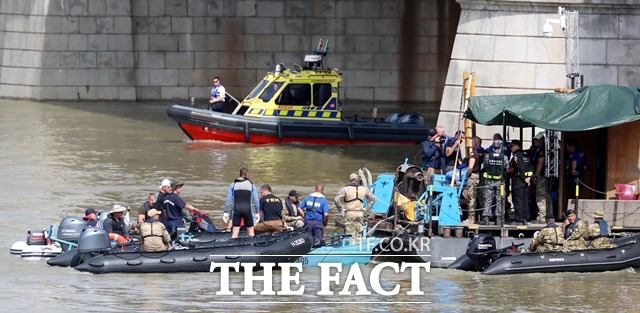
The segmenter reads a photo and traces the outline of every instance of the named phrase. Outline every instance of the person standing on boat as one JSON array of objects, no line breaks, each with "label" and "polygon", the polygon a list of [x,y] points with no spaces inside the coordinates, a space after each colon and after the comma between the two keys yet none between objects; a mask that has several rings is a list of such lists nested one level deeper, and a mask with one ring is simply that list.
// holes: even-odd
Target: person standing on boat
[{"label": "person standing on boat", "polygon": [[316,185],[314,192],[304,198],[301,202],[299,208],[304,212],[305,220],[305,231],[309,234],[318,239],[321,244],[323,241],[324,229],[328,224],[328,218],[329,208],[328,201],[324,195],[324,187],[321,185]]},{"label": "person standing on boat", "polygon": [[154,252],[167,251],[169,248],[171,240],[170,236],[164,224],[157,219],[161,212],[155,209],[151,209],[145,214],[149,216],[139,227],[142,241],[141,248],[143,252]]},{"label": "person standing on boat", "polygon": [[149,217],[147,213],[151,210],[154,206],[155,193],[149,193],[147,199],[147,201],[142,204],[138,210],[137,223],[137,225],[140,225],[146,221]]},{"label": "person standing on boat", "polygon": [[[230,218],[228,211],[233,201],[233,206],[231,211],[232,231],[232,238],[238,238],[241,222],[244,218],[244,226],[246,227],[248,235],[252,237],[255,236],[254,229],[254,224],[258,222],[260,217],[258,213],[260,208],[258,193],[257,189],[253,183],[249,180],[249,169],[243,166],[239,172],[240,177],[235,179],[230,185],[224,207],[223,221],[228,222]],[[252,215],[252,202],[254,203],[255,213]]]},{"label": "person standing on boat", "polygon": [[475,223],[476,209],[477,205],[478,187],[480,184],[480,176],[479,176],[481,168],[482,160],[481,156],[484,151],[481,145],[482,143],[482,139],[476,136],[472,140],[473,144],[473,148],[470,156],[468,162],[466,197],[468,201],[467,207],[468,211],[468,218],[463,223],[467,225],[471,225]]},{"label": "person standing on boat", "polygon": [[547,201],[550,197],[549,192],[549,180],[545,173],[546,169],[545,160],[546,156],[545,139],[543,131],[535,135],[535,144],[537,148],[535,153],[532,159],[532,163],[534,167],[534,174],[532,177],[532,182],[535,187],[536,201],[538,209],[538,213],[537,218],[539,224],[543,218],[548,212]]},{"label": "person standing on boat", "polygon": [[460,152],[460,148],[462,144],[466,137],[464,131],[458,130],[455,134],[454,138],[448,138],[445,143],[445,168],[444,173],[449,173],[447,172],[453,171],[454,166],[456,162],[459,167],[462,159]]},{"label": "person standing on boat", "polygon": [[152,207],[164,214],[161,214],[159,218],[160,221],[167,226],[166,221],[166,212],[164,212],[163,204],[165,197],[171,193],[171,188],[172,182],[168,179],[163,179],[159,188],[160,190],[155,196],[154,203]]},{"label": "person standing on boat", "polygon": [[563,245],[564,237],[562,232],[562,228],[555,224],[555,215],[549,214],[545,217],[547,225],[539,231],[537,235],[532,242],[528,250],[530,252],[537,252],[560,251],[563,249]]},{"label": "person standing on boat", "polygon": [[604,210],[598,210],[593,213],[594,223],[590,224],[588,228],[588,239],[591,240],[588,246],[589,249],[608,249],[615,248],[616,246],[609,237],[611,234],[611,230],[607,223],[604,219]]},{"label": "person standing on boat", "polygon": [[185,226],[185,224],[182,212],[184,208],[188,209],[190,215],[198,214],[201,216],[209,216],[206,212],[197,208],[183,200],[180,195],[183,189],[184,183],[179,181],[173,183],[171,187],[172,191],[163,200],[162,207],[166,213],[166,221],[165,225],[173,241],[177,238],[177,229]]},{"label": "person standing on boat", "polygon": [[121,205],[117,204],[113,206],[113,207],[103,225],[103,229],[108,233],[116,234],[121,236],[128,240],[130,239],[128,227],[123,216],[123,212],[127,211],[127,208]]},{"label": "person standing on boat", "polygon": [[[345,235],[352,235],[352,244],[359,244],[362,237],[364,222],[364,214],[372,208],[375,202],[375,198],[368,188],[360,185],[358,175],[352,172],[349,177],[349,183],[338,192],[334,200],[337,210],[343,210],[345,217]],[[367,203],[365,208],[363,204],[366,197]]]},{"label": "person standing on boat", "polygon": [[436,174],[442,174],[441,170],[444,166],[444,160],[442,157],[442,151],[441,147],[444,139],[440,137],[435,129],[429,129],[428,134],[427,140],[422,143],[422,168],[427,179],[431,181],[431,175]]},{"label": "person standing on boat", "polygon": [[504,154],[502,148],[503,144],[502,140],[494,140],[492,145],[493,149],[493,153],[487,154],[483,161],[483,169],[484,189],[483,193],[484,199],[484,203],[482,217],[482,224],[488,226],[493,215],[492,210],[495,207],[496,225],[501,225],[504,221],[504,213],[503,209],[504,205],[503,201],[505,189],[504,187],[505,175],[508,164],[508,159]]},{"label": "person standing on boat", "polygon": [[304,219],[302,215],[298,213],[299,197],[299,193],[295,190],[291,190],[289,193],[287,198],[285,198],[284,203],[281,214],[287,226],[295,229],[304,227]]},{"label": "person standing on boat", "polygon": [[528,195],[527,189],[531,178],[533,169],[528,157],[522,152],[522,142],[519,140],[512,140],[510,149],[512,154],[509,170],[512,181],[511,189],[513,202],[515,213],[515,217],[514,222],[523,224],[524,225],[529,218]]},{"label": "person standing on boat", "polygon": [[577,148],[575,143],[571,140],[566,140],[565,146],[570,156],[566,163],[565,170],[566,175],[567,179],[567,189],[568,199],[576,199],[576,188],[577,184],[576,180],[584,181],[584,177],[586,168],[586,161],[584,153],[579,149]]},{"label": "person standing on boat", "polygon": [[224,109],[225,99],[226,94],[224,86],[222,85],[218,76],[216,76],[211,80],[214,86],[211,90],[210,98],[209,103],[211,110],[216,111],[221,111]]},{"label": "person standing on boat", "polygon": [[267,184],[265,184],[260,189],[261,198],[259,203],[260,207],[260,211],[262,214],[262,221],[254,226],[255,234],[270,232],[274,233],[281,232],[283,228],[283,224],[282,209],[283,205],[281,199],[273,195],[271,187]]},{"label": "person standing on boat", "polygon": [[588,234],[588,227],[587,223],[579,219],[572,208],[566,211],[565,216],[566,218],[563,224],[562,229],[564,236],[563,250],[582,250],[586,249],[586,241]]},{"label": "person standing on boat", "polygon": [[95,209],[91,208],[87,208],[89,209],[85,210],[85,216],[81,218],[86,221],[87,221],[87,226],[93,227],[97,227],[97,218]]}]

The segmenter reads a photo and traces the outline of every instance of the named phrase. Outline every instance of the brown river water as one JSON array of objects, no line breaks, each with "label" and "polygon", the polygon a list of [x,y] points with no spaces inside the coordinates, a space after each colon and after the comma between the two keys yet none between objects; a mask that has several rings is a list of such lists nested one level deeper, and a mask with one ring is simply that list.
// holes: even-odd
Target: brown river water
[{"label": "brown river water", "polygon": [[[66,216],[81,216],[87,207],[106,210],[116,203],[137,209],[149,192],[155,192],[164,177],[186,181],[183,196],[188,202],[211,213],[217,226],[222,226],[221,215],[227,187],[243,165],[249,167],[252,181],[258,185],[270,183],[276,195],[283,197],[291,188],[307,195],[317,183],[324,184],[329,199],[346,183],[349,174],[364,164],[374,174],[393,172],[406,158],[419,164],[419,146],[370,145],[366,146],[256,145],[189,142],[175,123],[165,115],[167,103],[108,103],[104,104],[46,103],[0,100],[0,184],[5,193],[0,209],[0,228],[5,232],[0,241],[5,252],[0,254],[0,307],[3,312],[31,311],[38,312],[98,311],[103,312],[133,311],[144,312],[250,311],[255,312],[288,311],[324,312],[335,309],[357,312],[457,312],[480,311],[520,312],[566,310],[588,312],[639,312],[640,276],[633,270],[603,273],[570,274],[534,274],[490,277],[474,273],[437,269],[420,273],[419,284],[424,296],[406,295],[413,281],[410,273],[382,272],[382,286],[389,290],[396,284],[400,286],[399,295],[337,295],[344,285],[335,286],[335,296],[317,296],[322,278],[317,268],[304,268],[298,286],[305,285],[304,295],[295,296],[239,295],[244,287],[244,273],[230,273],[231,296],[217,296],[221,282],[219,273],[159,274],[113,274],[97,275],[78,272],[70,268],[49,267],[43,260],[26,260],[9,254],[9,248],[14,241],[25,240],[27,230],[42,229]],[[280,272],[274,271],[274,290],[280,290]],[[370,265],[362,270],[366,279],[374,265]],[[261,291],[261,283],[256,283],[256,290]],[[349,268],[343,271],[343,281]],[[338,216],[334,209],[332,219]]]}]

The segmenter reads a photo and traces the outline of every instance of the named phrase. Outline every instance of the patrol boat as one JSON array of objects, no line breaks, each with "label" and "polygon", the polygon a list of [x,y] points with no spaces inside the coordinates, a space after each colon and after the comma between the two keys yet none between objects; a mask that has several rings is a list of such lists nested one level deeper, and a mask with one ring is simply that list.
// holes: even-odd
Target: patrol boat
[{"label": "patrol boat", "polygon": [[384,118],[378,118],[376,108],[370,117],[353,116],[349,117],[342,116],[342,107],[339,97],[339,86],[343,76],[338,69],[326,69],[323,64],[328,51],[320,45],[314,54],[304,56],[304,67],[294,64],[291,70],[281,63],[276,66],[275,72],[267,74],[242,102],[227,101],[226,106],[228,110],[221,112],[196,108],[192,99],[192,106],[173,104],[167,110],[168,116],[177,122],[180,127],[191,140],[214,140],[226,142],[244,142],[257,144],[298,142],[317,144],[356,144],[379,143],[414,144],[424,141],[429,128],[420,114],[396,112]]}]

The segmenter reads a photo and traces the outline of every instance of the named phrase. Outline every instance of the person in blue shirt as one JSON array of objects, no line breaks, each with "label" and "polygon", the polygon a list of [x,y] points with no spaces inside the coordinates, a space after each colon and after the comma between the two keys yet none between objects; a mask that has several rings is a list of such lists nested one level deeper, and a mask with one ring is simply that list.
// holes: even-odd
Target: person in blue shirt
[{"label": "person in blue shirt", "polygon": [[570,155],[566,163],[565,167],[565,171],[567,179],[567,184],[568,198],[573,199],[576,197],[575,192],[575,188],[577,184],[576,179],[579,179],[579,181],[584,181],[584,177],[586,168],[586,159],[584,154],[581,150],[577,148],[575,143],[571,140],[566,140],[565,144],[567,151]]},{"label": "person in blue shirt", "polygon": [[300,202],[299,207],[305,218],[305,231],[322,242],[324,235],[324,229],[328,223],[328,218],[329,208],[328,201],[324,195],[324,187],[321,185],[316,185],[314,192],[307,196]]},{"label": "person in blue shirt", "polygon": [[177,228],[185,226],[182,211],[185,207],[188,209],[191,216],[198,214],[201,216],[209,216],[206,212],[197,208],[183,200],[180,196],[184,183],[179,181],[172,184],[171,188],[172,192],[165,196],[162,205],[162,207],[166,213],[166,221],[165,225],[173,241],[177,238]]},{"label": "person in blue shirt", "polygon": [[[257,188],[249,179],[249,168],[243,167],[239,171],[240,177],[235,179],[230,185],[224,207],[223,221],[227,223],[231,216],[232,226],[232,238],[237,238],[239,234],[241,223],[244,219],[244,224],[250,237],[255,236],[254,229],[254,224],[259,222],[259,200]],[[230,216],[228,212],[233,201],[233,208]],[[252,215],[252,199],[253,201],[255,210]]]}]

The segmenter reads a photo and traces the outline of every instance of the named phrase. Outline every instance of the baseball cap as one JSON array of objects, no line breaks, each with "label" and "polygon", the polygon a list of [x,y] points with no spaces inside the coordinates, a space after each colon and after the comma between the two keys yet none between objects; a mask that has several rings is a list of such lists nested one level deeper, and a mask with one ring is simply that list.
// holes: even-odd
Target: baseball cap
[{"label": "baseball cap", "polygon": [[161,189],[162,187],[167,186],[171,186],[172,183],[171,182],[169,179],[165,179],[163,180],[162,181],[162,182],[159,188]]},{"label": "baseball cap", "polygon": [[156,209],[150,209],[147,213],[147,214],[149,217],[153,217],[158,215],[161,214],[161,211],[159,211]]},{"label": "baseball cap", "polygon": [[298,197],[300,196],[298,192],[296,190],[292,190],[289,192],[289,196],[293,196]]},{"label": "baseball cap", "polygon": [[85,210],[85,216],[88,216],[89,214],[96,213],[95,209],[91,208],[89,208]]},{"label": "baseball cap", "polygon": [[511,141],[511,145],[516,145],[520,147],[522,147],[522,142],[519,140],[515,139]]},{"label": "baseball cap", "polygon": [[438,132],[434,129],[432,128],[428,130],[428,136],[432,137],[436,135],[437,133]]},{"label": "baseball cap", "polygon": [[539,139],[538,140],[543,138],[544,136],[544,132],[540,132],[536,134],[535,139]]}]

